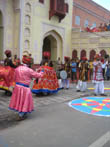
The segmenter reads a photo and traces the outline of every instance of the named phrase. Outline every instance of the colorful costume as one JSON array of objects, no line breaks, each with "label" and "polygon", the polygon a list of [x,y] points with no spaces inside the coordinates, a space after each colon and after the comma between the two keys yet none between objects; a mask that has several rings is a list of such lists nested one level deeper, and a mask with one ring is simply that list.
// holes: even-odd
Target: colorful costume
[{"label": "colorful costume", "polygon": [[70,62],[69,61],[65,61],[67,62],[64,64],[64,69],[67,73],[67,78],[66,79],[62,79],[62,88],[65,88],[66,86],[66,89],[69,89],[70,83],[70,79],[69,81],[71,68],[70,66]]},{"label": "colorful costume", "polygon": [[9,89],[9,87],[13,87],[15,85],[14,80],[14,71],[15,69],[13,68],[17,67],[13,64],[11,57],[11,51],[10,50],[6,50],[5,53],[6,57],[7,57],[4,61],[4,65],[6,66],[0,66],[0,89],[6,90],[6,94],[10,93],[9,94],[10,96],[11,93]]},{"label": "colorful costume", "polygon": [[39,79],[34,81],[34,84],[32,90],[33,93],[54,93],[58,92],[59,88],[58,80],[56,74],[56,73],[52,67],[46,66],[41,66],[38,70],[38,71],[42,71],[43,70],[44,71],[43,76],[43,77]]},{"label": "colorful costume", "polygon": [[11,67],[16,68],[17,66],[13,64],[11,57],[11,51],[10,50],[6,50],[5,52],[6,58],[4,61],[4,65],[6,66],[10,66]]},{"label": "colorful costume", "polygon": [[77,91],[82,91],[82,92],[86,91],[87,87],[88,73],[88,63],[85,61],[88,59],[84,58],[83,59],[83,60],[80,64],[79,78],[78,83],[76,89],[77,87]]},{"label": "colorful costume", "polygon": [[11,87],[15,86],[14,77],[15,69],[10,67],[11,66],[0,66],[0,89],[7,90],[5,91],[10,91],[9,88],[9,87],[13,86]]},{"label": "colorful costume", "polygon": [[38,73],[29,68],[25,66],[21,66],[23,65],[20,66],[15,69],[15,80],[16,84],[13,92],[9,106],[10,109],[17,111],[21,114],[28,113],[32,112],[34,109],[32,97],[31,91],[29,87],[30,83],[32,78],[38,78],[42,76],[42,73]]},{"label": "colorful costume", "polygon": [[108,61],[106,74],[107,80],[110,80],[110,61]]},{"label": "colorful costume", "polygon": [[96,61],[94,62],[93,63],[93,82],[95,85],[95,92],[94,90],[95,94],[95,95],[102,94],[103,96],[104,92],[104,80],[103,76],[102,63],[100,61]]}]

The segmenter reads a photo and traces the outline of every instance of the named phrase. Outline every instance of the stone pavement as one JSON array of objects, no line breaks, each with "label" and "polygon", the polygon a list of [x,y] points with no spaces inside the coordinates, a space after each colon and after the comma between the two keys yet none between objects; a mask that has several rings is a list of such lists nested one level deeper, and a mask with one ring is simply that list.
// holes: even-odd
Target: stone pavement
[{"label": "stone pavement", "polygon": [[[52,104],[63,103],[71,100],[74,99],[86,96],[93,96],[93,90],[87,90],[85,93],[81,92],[76,92],[76,84],[71,84],[69,89],[67,90],[65,89],[61,90],[56,94],[52,94],[44,96],[40,95],[37,95],[33,94],[34,102],[35,109],[39,109],[39,107],[46,106]],[[0,129],[7,127],[7,122],[9,126],[11,123],[12,125],[11,121],[12,122],[15,124],[18,123],[12,120],[15,119],[16,115],[16,114],[13,115],[14,112],[9,110],[8,111],[9,100],[10,102],[10,97],[6,96],[5,97],[4,91],[0,91],[0,123],[1,125]],[[110,82],[108,81],[105,82],[105,87],[108,88],[110,87]],[[90,82],[88,82],[88,88],[91,87],[93,87],[93,84]],[[105,92],[109,97],[110,95],[110,89],[109,91],[105,91]]]}]

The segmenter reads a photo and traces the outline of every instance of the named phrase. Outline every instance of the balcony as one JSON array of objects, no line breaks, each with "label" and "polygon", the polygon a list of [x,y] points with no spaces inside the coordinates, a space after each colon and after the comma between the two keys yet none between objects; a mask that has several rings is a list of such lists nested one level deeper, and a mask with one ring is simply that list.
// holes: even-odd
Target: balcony
[{"label": "balcony", "polygon": [[50,0],[50,6],[49,17],[49,21],[53,16],[57,16],[59,18],[59,22],[61,22],[62,18],[63,20],[66,15],[66,2],[65,4],[64,0]]}]

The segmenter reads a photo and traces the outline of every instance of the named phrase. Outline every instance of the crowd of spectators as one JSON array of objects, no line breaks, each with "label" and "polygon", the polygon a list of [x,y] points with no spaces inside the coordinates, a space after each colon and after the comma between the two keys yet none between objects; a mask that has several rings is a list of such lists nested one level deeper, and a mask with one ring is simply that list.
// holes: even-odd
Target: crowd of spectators
[{"label": "crowd of spectators", "polygon": [[[69,68],[70,66],[69,70],[70,72],[70,76],[71,82],[73,82],[77,83],[77,82],[79,78],[80,67],[82,60],[81,60],[77,58],[75,59],[70,59],[68,63],[69,63]],[[102,65],[103,73],[104,80],[110,80],[110,58],[106,58],[102,57],[101,61]],[[88,60],[87,58],[86,63],[87,61],[87,67],[88,65],[87,70],[88,70],[87,73],[88,73],[87,76],[88,81],[91,80],[92,80],[93,76],[93,64],[94,60]],[[61,69],[60,68],[62,69],[62,65],[59,69],[59,63],[58,65],[58,69],[56,70],[57,72]],[[64,62],[63,66],[65,64]]]},{"label": "crowd of spectators", "polygon": [[101,23],[100,24],[98,27],[91,27],[89,26],[85,28],[85,31],[90,32],[99,32],[110,31],[110,22],[109,24],[103,23],[105,24]]}]

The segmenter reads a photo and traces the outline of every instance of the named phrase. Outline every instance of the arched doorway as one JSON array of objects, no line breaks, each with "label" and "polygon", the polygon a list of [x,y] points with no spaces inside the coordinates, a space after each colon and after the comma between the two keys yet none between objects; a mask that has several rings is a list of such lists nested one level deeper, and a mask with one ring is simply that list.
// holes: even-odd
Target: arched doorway
[{"label": "arched doorway", "polygon": [[105,57],[106,53],[106,51],[104,50],[102,50],[100,51],[101,57]]},{"label": "arched doorway", "polygon": [[45,52],[49,52],[50,54],[50,59],[53,61],[57,60],[57,42],[55,38],[52,36],[51,35],[47,36],[44,40],[43,45],[43,54]]},{"label": "arched doorway", "polygon": [[96,51],[92,50],[90,52],[90,60],[93,60],[96,53]]},{"label": "arched doorway", "polygon": [[4,59],[3,58],[3,18],[1,10],[0,12],[0,60]]},{"label": "arched doorway", "polygon": [[75,58],[77,58],[77,51],[75,50],[73,50],[72,55],[72,59]]},{"label": "arched doorway", "polygon": [[86,57],[86,51],[84,50],[81,51],[80,59],[82,59],[82,57]]},{"label": "arched doorway", "polygon": [[43,58],[43,53],[46,52],[50,54],[50,58],[52,61],[56,61],[58,58],[59,56],[62,61],[63,57],[63,52],[62,47],[63,49],[62,44],[62,40],[61,36],[55,31],[53,30],[48,32],[44,35],[43,45],[42,50],[42,56]]}]

